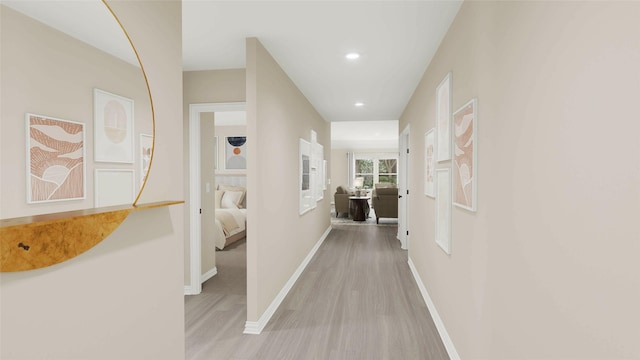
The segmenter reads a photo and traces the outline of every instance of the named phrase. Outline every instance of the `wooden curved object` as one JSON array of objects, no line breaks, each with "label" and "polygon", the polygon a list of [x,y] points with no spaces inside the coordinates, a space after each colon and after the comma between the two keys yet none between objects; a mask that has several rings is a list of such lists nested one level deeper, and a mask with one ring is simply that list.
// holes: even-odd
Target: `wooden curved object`
[{"label": "wooden curved object", "polygon": [[77,256],[92,248],[103,240],[115,230],[132,211],[147,209],[183,203],[183,201],[167,201],[134,206],[130,205],[109,207],[17,218],[1,220],[0,235],[0,272],[11,272],[37,269],[57,264]]}]

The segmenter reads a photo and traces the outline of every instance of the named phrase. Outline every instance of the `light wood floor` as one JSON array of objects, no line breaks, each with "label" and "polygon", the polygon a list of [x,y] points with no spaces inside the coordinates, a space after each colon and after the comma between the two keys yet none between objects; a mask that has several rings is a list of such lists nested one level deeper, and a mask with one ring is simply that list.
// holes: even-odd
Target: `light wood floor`
[{"label": "light wood floor", "polygon": [[407,264],[407,252],[400,249],[396,235],[397,227],[368,225],[359,226],[335,225],[333,229],[304,272],[260,335],[242,335],[246,318],[246,269],[244,260],[246,248],[244,241],[218,254],[219,273],[204,284],[202,295],[185,297],[186,324],[186,356],[187,360],[206,359],[329,359],[333,360],[346,359],[449,359]]}]

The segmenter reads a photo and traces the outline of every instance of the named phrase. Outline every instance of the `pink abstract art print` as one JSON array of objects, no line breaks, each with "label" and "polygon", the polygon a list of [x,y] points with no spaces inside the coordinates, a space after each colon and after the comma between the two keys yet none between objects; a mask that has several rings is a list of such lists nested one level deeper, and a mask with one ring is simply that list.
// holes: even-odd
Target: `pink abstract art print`
[{"label": "pink abstract art print", "polygon": [[435,133],[434,129],[430,129],[425,135],[425,179],[424,192],[426,196],[435,197],[435,170],[436,166],[435,159]]},{"label": "pink abstract art print", "polygon": [[437,149],[436,154],[438,162],[443,161],[451,160],[451,87],[451,73],[448,73],[447,75],[438,86],[436,90],[436,120],[437,142],[436,140]]},{"label": "pink abstract art print", "polygon": [[477,136],[477,118],[476,113],[477,101],[474,99],[464,105],[453,115],[454,131],[454,154],[455,158],[454,175],[455,188],[454,199],[454,204],[471,211],[476,211],[477,205]]},{"label": "pink abstract art print", "polygon": [[85,162],[84,143],[85,139],[84,124],[70,121],[32,114],[27,114],[28,137],[27,144],[29,154],[28,159],[27,203],[33,203],[79,199],[85,199]]}]

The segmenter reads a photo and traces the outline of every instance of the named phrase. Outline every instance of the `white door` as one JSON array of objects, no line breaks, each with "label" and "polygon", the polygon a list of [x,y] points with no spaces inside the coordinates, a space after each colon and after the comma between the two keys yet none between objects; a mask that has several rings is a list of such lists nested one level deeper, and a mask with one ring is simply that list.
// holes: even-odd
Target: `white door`
[{"label": "white door", "polygon": [[408,213],[408,205],[409,201],[408,197],[409,193],[409,142],[409,126],[407,126],[400,135],[399,144],[399,148],[400,152],[399,156],[398,191],[399,196],[398,203],[398,231],[397,238],[400,240],[402,249],[408,249],[409,236]]}]

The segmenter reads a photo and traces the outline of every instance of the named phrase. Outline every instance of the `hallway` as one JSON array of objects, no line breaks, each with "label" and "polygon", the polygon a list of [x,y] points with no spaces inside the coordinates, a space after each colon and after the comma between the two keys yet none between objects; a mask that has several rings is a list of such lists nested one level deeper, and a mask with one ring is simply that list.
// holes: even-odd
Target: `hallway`
[{"label": "hallway", "polygon": [[246,318],[246,269],[242,260],[246,253],[245,242],[222,252],[219,274],[203,284],[203,294],[185,297],[186,331],[186,358],[191,360],[204,359],[449,359],[409,269],[406,251],[402,251],[396,237],[397,227],[368,225],[356,226],[334,225],[333,229],[308,266],[272,318],[261,335],[242,335]]}]

